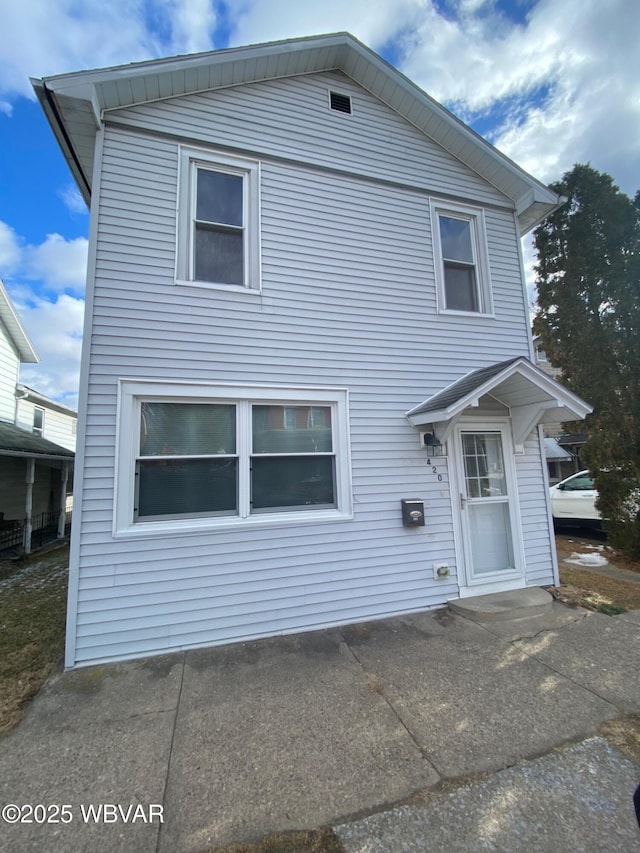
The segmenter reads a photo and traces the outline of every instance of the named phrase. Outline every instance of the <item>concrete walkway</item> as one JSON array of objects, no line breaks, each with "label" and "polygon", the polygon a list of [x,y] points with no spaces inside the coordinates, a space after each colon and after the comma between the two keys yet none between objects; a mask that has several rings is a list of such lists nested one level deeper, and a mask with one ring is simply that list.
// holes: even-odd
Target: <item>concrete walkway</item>
[{"label": "concrete walkway", "polygon": [[[640,835],[630,798],[640,779],[640,766],[595,732],[607,721],[640,712],[640,612],[611,617],[554,604],[550,611],[532,618],[481,624],[445,611],[127,663],[83,669],[53,677],[36,698],[19,728],[0,742],[0,800],[34,822],[11,824],[11,809],[0,832],[0,851],[180,853],[213,850],[230,843],[259,839],[270,832],[332,825],[349,853],[424,851],[627,851],[640,850]],[[47,806],[31,813],[24,804]]]}]

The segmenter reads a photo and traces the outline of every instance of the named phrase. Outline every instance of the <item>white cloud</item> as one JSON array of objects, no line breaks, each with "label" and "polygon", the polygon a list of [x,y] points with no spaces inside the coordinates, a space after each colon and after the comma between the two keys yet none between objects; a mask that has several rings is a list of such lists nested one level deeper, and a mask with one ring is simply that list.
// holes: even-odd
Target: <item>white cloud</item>
[{"label": "white cloud", "polygon": [[21,381],[49,397],[60,400],[73,408],[77,408],[77,400],[84,307],[84,300],[63,293],[53,302],[41,297],[24,301],[17,292],[11,291],[12,298],[28,333],[35,344],[40,358],[40,365],[23,365],[21,369]]},{"label": "white cloud", "polygon": [[217,18],[214,5],[210,0],[170,0],[168,11],[173,22],[173,42],[175,51],[181,53],[189,53],[205,51],[211,49],[213,33],[215,28]]},{"label": "white cloud", "polygon": [[19,280],[38,281],[45,290],[59,291],[70,290],[81,293],[84,289],[86,277],[88,240],[83,237],[67,240],[59,234],[48,234],[44,242],[37,245],[27,245],[7,223],[0,221],[0,277],[17,283]]},{"label": "white cloud", "polygon": [[86,277],[88,241],[84,238],[65,240],[60,234],[49,234],[41,245],[26,247],[23,254],[24,268],[24,273],[28,278],[42,281],[47,288],[55,290],[71,289],[75,291],[84,291]]},{"label": "white cloud", "polygon": [[21,250],[17,236],[13,228],[4,222],[0,221],[0,276],[6,276],[12,273],[19,263],[21,255]]},{"label": "white cloud", "polygon": [[88,214],[89,211],[87,205],[75,184],[69,184],[59,191],[59,195],[70,212],[76,214]]},{"label": "white cloud", "polygon": [[400,32],[416,23],[424,0],[350,0],[325,0],[321,2],[300,2],[294,3],[289,0],[249,0],[228,4],[235,14],[235,22],[232,38],[234,44],[249,44],[337,31],[348,31],[373,48],[380,47],[390,41]]},{"label": "white cloud", "polygon": [[6,223],[0,221],[0,273],[18,313],[40,357],[39,365],[24,365],[21,369],[21,380],[42,393],[75,408],[77,404],[84,301],[80,295],[84,288],[86,272],[87,242],[84,238],[66,240],[58,234],[51,234],[39,245],[26,245]]},{"label": "white cloud", "polygon": [[451,104],[466,119],[502,104],[512,111],[492,136],[497,146],[536,176],[547,182],[557,179],[576,162],[590,161],[594,168],[610,172],[629,194],[637,188],[638,141],[640,137],[640,43],[636,36],[640,28],[640,4],[623,0],[561,0],[541,0],[530,12],[524,25],[515,25],[486,3],[477,16],[477,0],[466,0],[459,5],[460,17],[455,20],[442,18],[431,3],[425,4],[422,22],[406,40],[403,71],[437,99]]},{"label": "white cloud", "polygon": [[83,0],[82,4],[74,0],[30,0],[26,5],[8,1],[2,4],[2,26],[0,30],[0,91],[11,95],[20,94],[32,96],[29,78],[129,62],[157,55],[160,49],[159,39],[148,30],[143,13],[144,4],[136,0]]}]

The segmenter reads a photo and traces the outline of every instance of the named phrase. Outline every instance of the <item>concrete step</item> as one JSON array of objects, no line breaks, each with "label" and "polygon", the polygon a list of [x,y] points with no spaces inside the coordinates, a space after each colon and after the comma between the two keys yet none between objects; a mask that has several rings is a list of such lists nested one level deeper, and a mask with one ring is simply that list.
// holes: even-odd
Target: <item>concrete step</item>
[{"label": "concrete step", "polygon": [[551,594],[540,588],[531,588],[481,595],[449,602],[449,609],[453,612],[477,623],[485,623],[518,619],[540,615],[551,611],[553,600]]}]

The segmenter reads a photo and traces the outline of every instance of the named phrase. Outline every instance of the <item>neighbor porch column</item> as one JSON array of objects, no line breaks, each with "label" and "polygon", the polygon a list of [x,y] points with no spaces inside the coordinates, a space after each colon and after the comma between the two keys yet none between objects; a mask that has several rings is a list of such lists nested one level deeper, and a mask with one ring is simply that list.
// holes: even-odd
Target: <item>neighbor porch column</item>
[{"label": "neighbor porch column", "polygon": [[62,468],[61,474],[59,498],[60,508],[58,525],[57,538],[59,539],[64,537],[66,522],[66,496],[69,471],[69,463],[64,461]]},{"label": "neighbor porch column", "polygon": [[35,473],[35,458],[27,458],[26,481],[25,520],[23,546],[25,555],[29,555],[31,550],[32,521],[33,488]]}]

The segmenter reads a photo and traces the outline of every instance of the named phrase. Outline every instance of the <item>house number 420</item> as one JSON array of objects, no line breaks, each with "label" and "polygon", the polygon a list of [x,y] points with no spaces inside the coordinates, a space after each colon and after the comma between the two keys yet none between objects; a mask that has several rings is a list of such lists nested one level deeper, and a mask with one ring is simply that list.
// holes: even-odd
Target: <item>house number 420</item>
[{"label": "house number 420", "polygon": [[427,459],[427,464],[431,466],[432,473],[437,476],[437,478],[438,482],[442,482],[443,480],[442,474],[438,473],[438,470],[436,465],[432,465],[431,458]]}]

